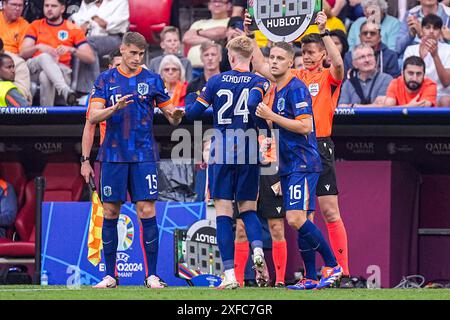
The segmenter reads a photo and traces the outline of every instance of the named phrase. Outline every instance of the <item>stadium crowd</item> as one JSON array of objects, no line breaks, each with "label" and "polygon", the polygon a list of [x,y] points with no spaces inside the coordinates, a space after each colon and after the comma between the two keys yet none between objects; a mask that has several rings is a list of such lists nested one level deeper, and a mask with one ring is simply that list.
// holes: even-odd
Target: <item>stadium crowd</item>
[{"label": "stadium crowd", "polygon": [[[323,8],[328,18],[326,25],[340,51],[345,63],[345,79],[339,102],[339,106],[366,107],[377,107],[398,105],[419,106],[450,106],[450,29],[450,1],[426,0],[391,1],[381,0],[323,0]],[[44,1],[2,0],[0,15],[0,106],[20,106],[39,105],[43,106],[66,105],[70,106],[84,104],[95,80],[101,71],[107,68],[105,58],[120,45],[123,34],[128,31],[130,14],[128,0],[86,0],[80,1],[48,0]],[[166,26],[159,35],[161,51],[149,51],[146,68],[161,75],[175,104],[184,107],[184,97],[194,88],[198,90],[214,73],[230,70],[225,44],[235,37],[243,34],[243,17],[247,2],[240,0],[204,0],[212,18],[195,21],[187,30],[181,30],[176,26]],[[301,39],[308,34],[317,32],[317,25],[311,25],[303,35],[294,42],[296,50],[296,67],[301,68]],[[409,77],[404,61],[412,55],[421,58],[408,60],[414,66],[423,68],[421,72]],[[256,32],[256,39],[264,54],[268,53],[271,44],[260,32]],[[214,46],[216,53],[204,52]],[[395,99],[399,94],[406,99]],[[424,92],[429,95],[427,99],[423,98]]]}]

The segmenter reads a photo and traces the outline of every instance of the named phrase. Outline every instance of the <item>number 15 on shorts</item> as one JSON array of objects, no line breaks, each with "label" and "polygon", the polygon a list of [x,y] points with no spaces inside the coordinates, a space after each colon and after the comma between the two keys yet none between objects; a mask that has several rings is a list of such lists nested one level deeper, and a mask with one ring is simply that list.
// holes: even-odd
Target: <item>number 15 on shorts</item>
[{"label": "number 15 on shorts", "polygon": [[155,174],[150,175],[150,174],[146,176],[146,180],[148,181],[149,190],[149,194],[151,195],[156,194],[158,190],[157,187],[157,175]]}]

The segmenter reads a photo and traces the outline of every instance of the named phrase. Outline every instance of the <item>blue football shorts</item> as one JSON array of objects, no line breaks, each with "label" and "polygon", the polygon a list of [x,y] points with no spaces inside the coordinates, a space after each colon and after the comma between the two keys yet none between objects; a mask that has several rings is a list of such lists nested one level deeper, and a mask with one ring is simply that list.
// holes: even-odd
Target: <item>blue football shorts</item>
[{"label": "blue football shorts", "polygon": [[311,173],[295,172],[288,175],[280,177],[283,199],[284,209],[287,211],[292,210],[315,211],[315,202],[316,188],[320,173]]},{"label": "blue football shorts", "polygon": [[156,162],[119,163],[109,162],[102,162],[101,167],[100,187],[102,202],[125,202],[127,199],[127,191],[129,191],[132,202],[143,201],[152,201],[157,200],[158,196],[157,175],[157,167]]},{"label": "blue football shorts", "polygon": [[258,193],[259,183],[260,168],[258,164],[253,164],[249,165],[245,164],[210,164],[208,167],[208,180],[210,195],[211,199],[217,199],[241,201],[256,201]]}]

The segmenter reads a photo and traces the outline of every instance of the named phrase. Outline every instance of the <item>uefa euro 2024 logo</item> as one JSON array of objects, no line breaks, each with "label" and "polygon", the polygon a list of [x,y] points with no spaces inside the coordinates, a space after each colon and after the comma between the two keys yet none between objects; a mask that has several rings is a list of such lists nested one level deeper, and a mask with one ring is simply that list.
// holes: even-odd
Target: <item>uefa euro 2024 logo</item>
[{"label": "uefa euro 2024 logo", "polygon": [[128,250],[131,246],[133,242],[134,238],[134,234],[135,232],[133,223],[130,217],[124,214],[120,214],[117,227],[118,231],[118,251],[124,251]]}]

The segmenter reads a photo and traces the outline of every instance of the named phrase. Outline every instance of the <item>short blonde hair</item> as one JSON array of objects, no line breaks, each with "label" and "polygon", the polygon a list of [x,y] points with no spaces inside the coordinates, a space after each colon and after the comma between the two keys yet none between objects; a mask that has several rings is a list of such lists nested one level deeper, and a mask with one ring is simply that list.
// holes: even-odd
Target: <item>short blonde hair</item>
[{"label": "short blonde hair", "polygon": [[161,61],[158,72],[161,76],[164,68],[167,64],[173,64],[177,66],[180,70],[180,80],[183,84],[185,81],[185,76],[186,72],[179,58],[174,55],[168,54],[170,55],[165,55]]},{"label": "short blonde hair", "polygon": [[207,42],[203,42],[200,47],[201,54],[202,54],[206,51],[212,47],[215,47],[220,54],[222,50],[222,49],[221,45],[213,41],[205,41]]},{"label": "short blonde hair", "polygon": [[251,39],[245,36],[239,36],[229,41],[226,47],[229,51],[232,51],[236,53],[246,59],[248,59],[252,56],[253,52],[253,44]]},{"label": "short blonde hair", "polygon": [[160,33],[160,40],[163,41],[167,33],[172,33],[176,34],[180,39],[180,36],[179,29],[173,26],[167,26],[163,28],[163,29]]}]

